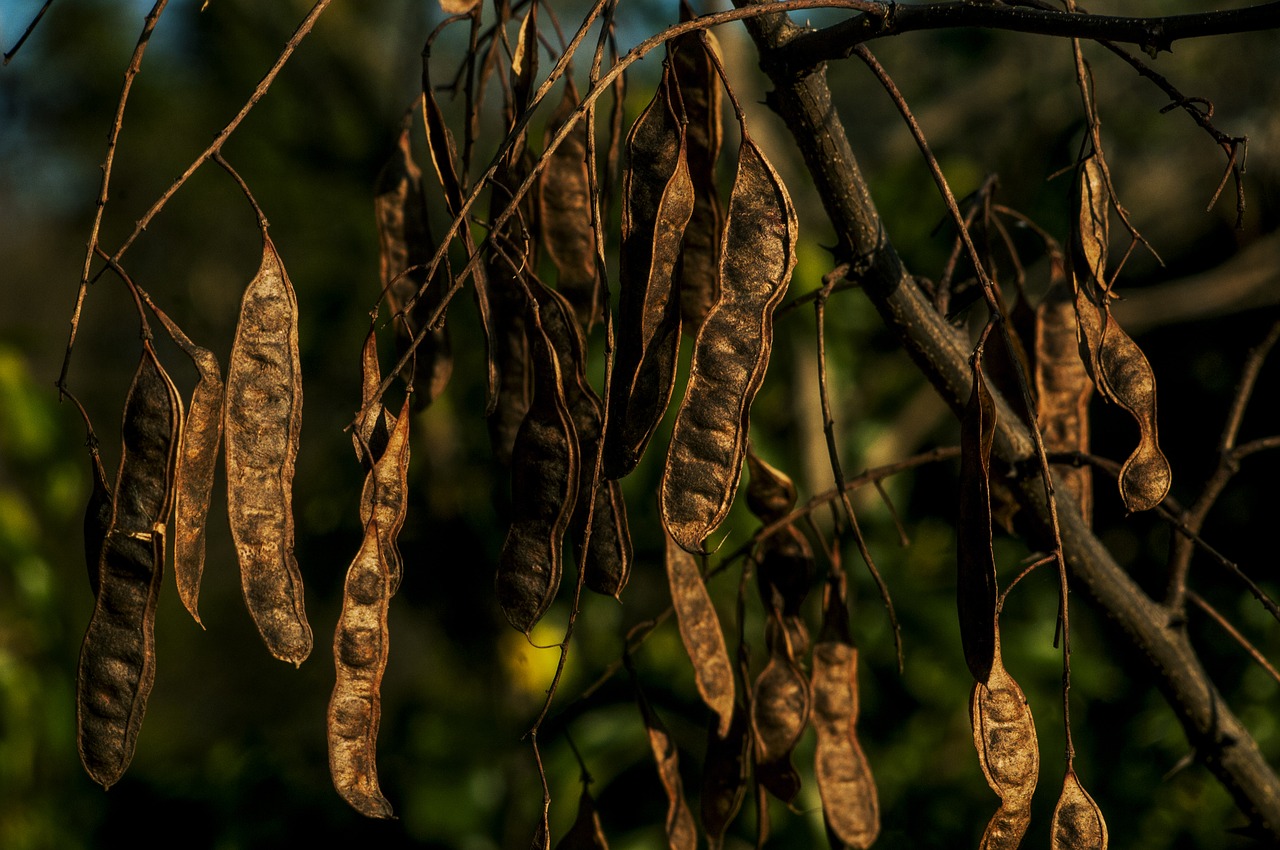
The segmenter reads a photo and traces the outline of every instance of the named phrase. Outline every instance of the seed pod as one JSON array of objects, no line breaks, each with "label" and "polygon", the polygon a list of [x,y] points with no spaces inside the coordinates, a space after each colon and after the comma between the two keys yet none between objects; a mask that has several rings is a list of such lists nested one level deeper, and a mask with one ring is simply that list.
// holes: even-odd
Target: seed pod
[{"label": "seed pod", "polygon": [[534,398],[515,441],[512,460],[513,519],[500,555],[496,580],[497,598],[506,616],[515,628],[527,635],[553,601],[561,579],[563,539],[573,512],[579,480],[579,453],[577,439],[565,397],[560,364],[543,324],[537,302],[531,300],[526,318],[535,384]]},{"label": "seed pod", "polygon": [[708,728],[706,754],[702,776],[701,795],[701,820],[712,849],[721,846],[724,834],[738,812],[745,796],[750,765],[749,758],[751,740],[749,715],[741,702],[735,701],[728,731],[723,737],[719,731],[718,718],[713,718]]},{"label": "seed pod", "polygon": [[[580,462],[577,501],[569,528],[575,554],[585,574],[584,581],[587,587],[602,594],[617,597],[625,586],[629,577],[633,553],[625,505],[619,483],[612,480],[597,482],[597,464],[601,448],[600,435],[602,403],[584,374],[585,344],[568,298],[533,279],[529,285],[538,302],[542,323],[560,364],[564,395],[577,436]],[[585,556],[581,551],[588,515],[588,507],[592,505],[590,539]]]},{"label": "seed pod", "polygon": [[368,817],[391,818],[393,809],[380,790],[376,766],[376,742],[380,718],[380,687],[388,659],[388,635],[387,616],[390,593],[390,571],[384,555],[377,517],[366,523],[362,544],[346,575],[342,607],[334,637],[336,680],[327,711],[327,734],[330,771],[336,790],[355,809]]},{"label": "seed pod", "polygon": [[381,404],[378,393],[382,379],[377,350],[376,327],[372,322],[361,352],[361,387],[362,393],[361,414],[352,435],[352,440],[357,458],[366,469],[371,469],[386,449],[386,444],[395,423],[395,417]]},{"label": "seed pod", "polygon": [[[721,115],[723,94],[710,54],[719,53],[718,42],[711,31],[694,31],[672,40],[672,60],[687,121],[686,127],[688,163],[695,192],[695,205],[683,238],[680,266],[680,297],[683,325],[687,333],[694,335],[719,295],[719,257],[724,215],[716,188],[715,168],[722,144],[723,134]],[[687,2],[681,2],[681,22],[692,19],[693,13]]]},{"label": "seed pod", "polygon": [[668,808],[665,824],[665,833],[668,847],[672,850],[697,850],[697,829],[692,813],[685,801],[676,745],[670,734],[637,686],[637,698],[660,779],[668,800]]},{"label": "seed pod", "polygon": [[608,845],[593,801],[585,782],[580,797],[577,816],[571,828],[556,845],[556,850],[608,850]]},{"label": "seed pod", "polygon": [[262,265],[244,293],[231,355],[226,387],[225,434],[229,521],[241,569],[241,578],[246,604],[268,649],[277,658],[300,665],[312,649],[312,632],[306,618],[301,575],[294,554],[294,525],[292,513],[292,483],[301,424],[302,390],[299,363],[296,297],[274,246],[264,230]]},{"label": "seed pod", "polygon": [[694,666],[696,685],[704,701],[719,718],[718,734],[722,737],[728,734],[734,708],[735,694],[732,667],[717,614],[695,559],[667,537],[665,561],[672,602],[684,647]]},{"label": "seed pod", "polygon": [[[814,556],[808,541],[794,526],[789,526],[764,539],[757,554],[757,584],[762,601],[768,610],[775,610],[784,617],[799,617],[800,609],[813,581],[815,570]],[[807,648],[807,641],[803,646],[795,645],[794,630],[792,635],[793,651],[798,655],[803,655]]]},{"label": "seed pod", "polygon": [[791,754],[808,721],[810,706],[809,682],[797,665],[789,633],[779,616],[775,614],[766,624],[766,641],[770,650],[770,659],[756,680],[751,703],[751,713],[757,777],[760,783],[785,802],[793,800],[799,791],[799,777],[790,761]]},{"label": "seed pod", "polygon": [[767,463],[754,452],[748,443],[746,451],[746,460],[750,473],[747,490],[747,505],[752,514],[766,523],[774,522],[786,514],[795,506],[797,499],[796,487],[789,476]]},{"label": "seed pod", "polygon": [[[487,418],[490,441],[495,460],[502,466],[509,466],[516,436],[529,408],[533,393],[532,380],[533,376],[525,318],[527,306],[525,265],[517,266],[509,261],[505,251],[501,254],[490,254],[487,264],[492,297],[491,302],[494,331],[492,335],[496,368],[499,376],[494,409]],[[495,179],[492,206],[505,205],[506,189]],[[503,245],[510,245],[510,240],[503,237]],[[510,223],[505,231],[510,234],[513,230]],[[522,246],[523,238],[514,243]]]},{"label": "seed pod", "polygon": [[991,670],[996,647],[996,613],[997,597],[995,561],[992,547],[990,477],[990,458],[996,422],[994,400],[984,381],[979,352],[972,357],[972,392],[961,421],[961,463],[958,519],[957,598],[962,646],[966,662],[976,682],[986,682]]},{"label": "seed pod", "polygon": [[1119,478],[1120,495],[1127,509],[1134,512],[1151,509],[1162,501],[1171,484],[1171,470],[1167,459],[1159,447],[1156,420],[1156,388],[1153,370],[1142,351],[1112,317],[1109,308],[1110,293],[1105,289],[1108,199],[1103,171],[1097,159],[1091,158],[1081,166],[1079,180],[1079,209],[1072,240],[1076,312],[1079,325],[1081,354],[1099,391],[1107,400],[1120,406],[1133,417],[1140,431],[1139,444],[1123,464]]},{"label": "seed pod", "polygon": [[817,736],[815,752],[815,777],[823,804],[824,819],[828,830],[845,846],[862,850],[871,846],[880,832],[878,796],[869,765],[856,736],[855,730],[858,713],[857,652],[849,636],[847,607],[843,591],[843,574],[838,580],[827,585],[825,593],[826,601],[822,637],[814,646],[812,682],[813,705],[811,721]]},{"label": "seed pod", "polygon": [[376,183],[375,212],[379,235],[381,280],[392,314],[400,314],[400,321],[396,322],[398,351],[405,352],[416,334],[426,335],[415,351],[413,374],[415,404],[425,408],[443,392],[452,374],[453,360],[451,345],[443,314],[430,328],[427,321],[439,307],[450,288],[450,271],[446,260],[437,269],[423,295],[416,300],[407,314],[402,313],[428,280],[426,268],[413,268],[428,265],[438,247],[429,227],[422,173],[411,154],[410,130],[407,125],[401,133],[396,147],[380,172]]},{"label": "seed pod", "polygon": [[662,523],[674,539],[688,551],[700,551],[704,539],[717,528],[730,509],[740,477],[752,401],[762,383],[771,351],[773,311],[785,293],[795,261],[796,214],[782,181],[744,129],[737,175],[730,198],[721,259],[721,297],[708,314],[695,342],[688,385],[675,422],[660,489]]},{"label": "seed pod", "polygon": [[998,645],[987,683],[976,682],[971,696],[970,711],[974,742],[983,772],[990,786],[1001,798],[1001,807],[986,828],[981,847],[993,850],[1012,850],[1019,845],[1030,821],[1030,805],[1038,776],[1039,759],[1036,732],[1030,709],[1023,692],[1001,664]]},{"label": "seed pod", "polygon": [[90,586],[95,599],[99,593],[101,556],[111,521],[113,506],[112,488],[107,478],[96,443],[91,436],[89,448],[92,482],[92,488],[84,516],[84,539],[86,563]]},{"label": "seed pod", "polygon": [[687,163],[684,131],[673,101],[671,72],[669,62],[653,99],[634,124],[627,141],[629,164],[624,180],[619,310],[617,320],[617,347],[610,385],[608,419],[610,426],[605,436],[604,469],[607,478],[617,479],[633,471],[664,414],[673,388],[679,344],[680,314],[674,276],[682,237],[694,205],[694,190]]},{"label": "seed pod", "polygon": [[132,758],[155,673],[154,616],[163,572],[165,524],[173,504],[173,479],[183,419],[182,400],[160,364],[148,340],[126,398],[122,426],[122,454],[113,497],[113,510],[98,562],[99,583],[94,608],[82,645],[77,675],[77,745],[83,765],[91,777],[106,789],[119,780]]},{"label": "seed pod", "polygon": [[[601,292],[597,275],[594,231],[592,226],[586,154],[587,128],[585,121],[579,121],[551,155],[539,177],[540,222],[543,245],[558,271],[557,288],[570,302],[581,326],[588,328],[598,320],[601,307]],[[571,79],[567,78],[562,100],[548,120],[546,135],[548,141],[563,126],[578,106],[579,95]]]},{"label": "seed pod", "polygon": [[1108,843],[1108,834],[1106,824],[1099,807],[1081,785],[1073,769],[1069,767],[1064,779],[1063,787],[1053,813],[1051,824],[1051,850],[1106,850]]},{"label": "seed pod", "polygon": [[393,596],[398,591],[402,578],[402,557],[398,548],[397,538],[403,526],[407,511],[407,477],[410,453],[409,429],[410,419],[410,400],[407,395],[399,415],[394,420],[394,429],[388,439],[384,451],[366,477],[361,496],[360,517],[362,524],[368,524],[371,518],[376,519],[381,537],[380,544],[390,577],[390,592]]},{"label": "seed pod", "polygon": [[[1054,265],[1054,279],[1035,313],[1035,382],[1037,390],[1037,415],[1046,452],[1088,451],[1090,444],[1088,407],[1093,391],[1093,385],[1081,356],[1077,340],[1077,325],[1074,301],[1059,260]],[[1087,524],[1092,516],[1092,471],[1089,467],[1058,464],[1052,467],[1076,502]]]}]

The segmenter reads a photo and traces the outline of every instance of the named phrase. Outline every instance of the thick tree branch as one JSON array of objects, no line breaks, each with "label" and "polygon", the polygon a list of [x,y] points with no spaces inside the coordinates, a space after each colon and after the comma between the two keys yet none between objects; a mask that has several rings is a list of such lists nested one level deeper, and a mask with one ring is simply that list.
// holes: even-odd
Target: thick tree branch
[{"label": "thick tree branch", "polygon": [[1171,51],[1174,40],[1276,28],[1280,23],[1280,1],[1225,11],[1157,17],[1134,17],[1082,14],[996,2],[971,2],[967,0],[950,0],[938,3],[914,4],[887,2],[884,15],[861,14],[821,30],[801,30],[767,57],[771,63],[795,73],[825,61],[850,57],[854,47],[869,40],[919,30],[968,27],[1135,44],[1153,56],[1160,51]]},{"label": "thick tree branch", "polygon": [[[832,101],[823,69],[799,76],[788,73],[775,57],[802,31],[780,16],[746,21],[776,88],[767,100],[793,134],[838,235],[836,262],[849,262],[851,277],[856,277],[890,329],[895,332],[910,355],[953,410],[959,410],[969,395],[968,340],[936,313],[907,272],[884,231]],[[1150,664],[1153,677],[1179,719],[1197,756],[1215,775],[1259,831],[1280,842],[1280,780],[1265,761],[1255,741],[1230,710],[1210,680],[1182,628],[1171,626],[1169,612],[1141,591],[1082,520],[1062,487],[1057,488],[1063,549],[1072,574],[1119,625]],[[1032,457],[1032,438],[1001,399],[996,452],[1003,461],[1016,465]],[[1050,516],[1044,488],[1037,475],[1023,479],[1018,492],[1029,513],[1046,529]]]}]

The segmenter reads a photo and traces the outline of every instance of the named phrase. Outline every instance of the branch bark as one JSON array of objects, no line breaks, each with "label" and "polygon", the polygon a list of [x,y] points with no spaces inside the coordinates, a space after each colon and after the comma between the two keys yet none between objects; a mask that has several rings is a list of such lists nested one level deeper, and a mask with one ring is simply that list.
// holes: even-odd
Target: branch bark
[{"label": "branch bark", "polygon": [[[952,409],[959,412],[970,392],[968,365],[969,341],[934,311],[903,265],[884,229],[832,101],[823,66],[796,76],[776,58],[805,32],[779,14],[745,21],[761,55],[761,63],[775,86],[767,101],[791,130],[838,236],[835,262],[846,262],[886,324]],[[1171,621],[1168,610],[1144,594],[1085,524],[1063,487],[1056,486],[1062,542],[1071,573],[1118,624],[1149,663],[1151,675],[1180,722],[1198,758],[1225,787],[1259,834],[1280,843],[1280,780],[1211,681],[1181,625]],[[1032,469],[1032,438],[1004,401],[997,398],[999,406],[995,453],[1014,468]],[[1043,485],[1035,474],[1021,480],[1018,491],[1025,509],[1046,530],[1050,511]],[[736,0],[741,5],[752,5],[759,0]]]}]

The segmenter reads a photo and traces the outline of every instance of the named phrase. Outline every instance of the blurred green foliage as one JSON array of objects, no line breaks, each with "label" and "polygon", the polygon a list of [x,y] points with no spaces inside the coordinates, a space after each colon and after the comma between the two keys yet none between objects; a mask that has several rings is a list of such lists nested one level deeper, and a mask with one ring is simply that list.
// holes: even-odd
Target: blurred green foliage
[{"label": "blurred green foliage", "polygon": [[[90,604],[79,530],[89,476],[79,415],[54,390],[119,83],[148,3],[62,0],[0,77],[0,828],[5,849],[114,847],[152,839],[226,850],[305,844],[483,849],[527,846],[541,795],[527,730],[556,664],[556,650],[532,647],[504,623],[491,597],[505,479],[487,459],[478,324],[468,298],[450,312],[458,363],[447,395],[415,422],[410,521],[402,538],[407,575],[391,610],[391,660],[384,684],[378,769],[400,819],[374,824],[349,811],[329,786],[323,726],[333,676],[327,641],[336,620],[344,571],[360,540],[355,509],[361,474],[343,430],[358,402],[357,357],[379,284],[371,195],[374,178],[419,84],[421,43],[440,17],[433,3],[335,4],[224,150],[263,206],[300,299],[306,412],[295,492],[299,552],[318,649],[296,672],[267,657],[244,611],[222,505],[215,499],[200,630],[166,584],[157,618],[158,674],[135,759],[124,779],[105,794],[81,772],[74,744],[74,670]],[[895,519],[881,499],[858,493],[861,522],[901,618],[906,667],[899,676],[888,621],[855,550],[844,546],[862,662],[860,735],[880,788],[884,848],[974,847],[995,805],[974,758],[968,723],[969,676],[959,654],[954,608],[954,462],[894,478],[885,484],[911,545],[900,547]],[[1170,64],[1190,93],[1213,96],[1222,125],[1254,135],[1250,215],[1244,234],[1232,233],[1230,200],[1201,215],[1222,167],[1215,147],[1123,67],[1091,52],[1121,194],[1168,264],[1136,256],[1124,285],[1145,286],[1211,266],[1278,222],[1276,35],[1262,33],[1180,45]],[[998,170],[1004,200],[1064,237],[1066,181],[1044,182],[1073,161],[1082,123],[1066,44],[1031,36],[924,32],[874,46],[914,106],[959,195]],[[1073,715],[1080,776],[1107,816],[1113,847],[1214,848],[1236,846],[1225,832],[1243,820],[1203,768],[1183,765],[1187,742],[1124,639],[1079,594],[1073,597]],[[583,755],[612,848],[658,847],[665,807],[626,674],[616,673],[586,702],[573,699],[621,657],[624,633],[666,607],[655,497],[668,421],[648,461],[625,481],[638,562],[623,602],[585,597],[566,674],[540,743],[552,795],[552,835],[563,835],[575,812],[579,769],[567,736]],[[130,100],[101,237],[109,250],[241,105],[308,5],[215,0],[206,11],[175,2],[162,19]],[[202,168],[130,251],[125,266],[189,332],[225,361],[240,292],[257,265],[258,239],[247,204],[218,168]],[[956,441],[956,427],[856,290],[832,298],[825,330],[835,417],[846,472]],[[1213,445],[1240,363],[1275,311],[1154,330],[1140,340],[1160,374],[1163,435],[1184,501],[1214,460]],[[917,274],[937,279],[951,247],[940,200],[889,102],[858,66],[831,66],[833,86],[891,236]],[[752,440],[764,457],[795,475],[803,499],[831,486],[817,403],[813,310],[806,306],[781,315],[768,379],[754,409]],[[1040,736],[1043,771],[1028,846],[1044,846],[1062,763],[1060,656],[1054,645],[1057,578],[1041,569],[1017,586],[1003,619],[1006,662],[1030,697]],[[131,301],[109,275],[90,290],[68,384],[91,412],[109,471],[118,458],[118,413],[138,345]],[[782,125],[764,107],[752,49],[739,28],[719,35],[753,129],[783,173],[800,209],[803,241],[792,293],[814,290],[829,267],[830,227]],[[675,735],[694,809],[706,719],[673,623],[664,624],[635,655],[641,684]],[[1214,677],[1274,764],[1280,757],[1275,684],[1202,616],[1190,624]],[[1205,531],[1248,568],[1273,563],[1265,532],[1274,512],[1274,460],[1261,455],[1246,468]],[[1100,485],[1098,519],[1105,541],[1139,580],[1158,580],[1169,531],[1150,516],[1122,520],[1116,499]],[[1198,588],[1274,658],[1280,650],[1275,623],[1209,565],[1197,565]],[[809,781],[793,812],[774,803],[772,848],[806,848],[825,842],[816,790]],[[633,4],[619,34],[625,47],[674,18],[674,4]],[[1124,456],[1129,424],[1102,409],[1095,426],[1100,454]],[[651,57],[630,78],[628,121],[647,100],[659,62]],[[0,5],[0,42],[9,47],[38,3]],[[747,540],[756,523],[738,506],[722,529],[727,553]],[[569,615],[561,600],[532,637],[539,647],[556,643]],[[738,569],[711,585],[730,635]],[[1010,537],[999,539],[1003,583],[1030,553]],[[443,80],[464,43],[453,30],[435,48]],[[195,376],[167,342],[160,352],[185,393]],[[752,589],[745,631],[760,664],[762,622]],[[755,822],[748,802],[728,846],[749,847]],[[1257,396],[1274,397],[1278,377],[1268,368]],[[556,4],[566,26],[582,4]],[[1259,413],[1247,429],[1275,431]],[[810,732],[795,759],[812,759]]]}]

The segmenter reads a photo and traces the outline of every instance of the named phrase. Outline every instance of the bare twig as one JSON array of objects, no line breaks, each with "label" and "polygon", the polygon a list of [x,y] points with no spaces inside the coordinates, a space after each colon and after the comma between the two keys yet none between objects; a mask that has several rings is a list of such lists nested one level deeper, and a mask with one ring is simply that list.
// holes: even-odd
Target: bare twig
[{"label": "bare twig", "polygon": [[7,65],[23,45],[32,33],[54,0],[45,0],[45,2],[28,25],[13,47],[3,55],[3,65]]}]

